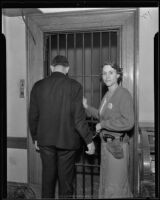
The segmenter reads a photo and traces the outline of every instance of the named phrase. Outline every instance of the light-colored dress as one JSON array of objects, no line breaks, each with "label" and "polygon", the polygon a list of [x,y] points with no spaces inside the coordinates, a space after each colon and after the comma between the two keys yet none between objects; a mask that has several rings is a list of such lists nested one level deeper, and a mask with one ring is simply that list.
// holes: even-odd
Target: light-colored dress
[{"label": "light-colored dress", "polygon": [[[129,148],[127,140],[122,142],[124,157],[120,159],[115,158],[107,149],[108,142],[104,142],[102,135],[104,131],[102,131],[100,135],[101,139],[101,156],[100,175],[99,198],[126,198],[133,197],[129,186],[128,175],[129,153]],[[107,100],[107,92],[103,98],[99,110],[89,106],[87,110],[91,113],[90,114],[97,118],[99,118],[102,128],[104,128],[106,133],[115,136],[119,136],[123,133],[126,133],[125,138],[127,138],[127,131],[134,127],[134,121],[133,104],[131,95],[128,90],[120,86],[118,86],[109,100]]]}]

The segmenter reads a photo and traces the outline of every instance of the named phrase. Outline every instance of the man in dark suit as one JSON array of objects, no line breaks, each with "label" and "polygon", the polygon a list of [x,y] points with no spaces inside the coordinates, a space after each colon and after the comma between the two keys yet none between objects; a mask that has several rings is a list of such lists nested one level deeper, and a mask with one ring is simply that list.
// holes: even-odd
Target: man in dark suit
[{"label": "man in dark suit", "polygon": [[83,96],[82,88],[81,84],[74,80],[69,78],[66,74],[69,72],[69,64],[66,57],[59,55],[54,58],[50,67],[52,72],[51,76],[43,79],[35,83],[32,89],[30,98],[29,119],[29,123],[32,139],[35,144],[36,149],[39,150],[42,162],[42,198],[55,198],[55,187],[57,176],[59,181],[59,197],[66,198],[71,198],[73,194],[73,182],[75,173],[74,168],[76,157],[76,153],[81,145],[81,139],[82,137],[88,147],[87,154],[94,154],[95,148],[92,138],[92,134],[86,121],[86,117],[82,102]]}]

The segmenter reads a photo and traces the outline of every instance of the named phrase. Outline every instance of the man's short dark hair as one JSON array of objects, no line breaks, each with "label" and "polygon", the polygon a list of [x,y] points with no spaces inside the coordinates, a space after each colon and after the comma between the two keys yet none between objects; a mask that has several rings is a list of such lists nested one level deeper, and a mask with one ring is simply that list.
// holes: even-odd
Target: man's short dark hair
[{"label": "man's short dark hair", "polygon": [[54,66],[59,65],[61,65],[65,67],[68,67],[69,65],[68,59],[64,56],[62,55],[58,55],[53,59],[51,64]]}]

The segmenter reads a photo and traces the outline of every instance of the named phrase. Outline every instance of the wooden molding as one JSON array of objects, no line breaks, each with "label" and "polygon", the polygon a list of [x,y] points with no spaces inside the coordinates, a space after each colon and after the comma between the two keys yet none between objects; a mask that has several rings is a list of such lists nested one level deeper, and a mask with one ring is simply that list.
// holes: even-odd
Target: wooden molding
[{"label": "wooden molding", "polygon": [[154,123],[152,122],[139,122],[139,128],[142,129],[154,129]]},{"label": "wooden molding", "polygon": [[42,12],[38,9],[36,8],[24,8],[26,9],[18,8],[5,8],[2,10],[3,14],[4,15],[9,17],[13,17],[20,16],[22,15],[22,11],[23,9],[23,13],[24,15],[31,14],[39,14]]},{"label": "wooden molding", "polygon": [[27,137],[7,137],[7,148],[11,148],[22,149],[27,149]]}]

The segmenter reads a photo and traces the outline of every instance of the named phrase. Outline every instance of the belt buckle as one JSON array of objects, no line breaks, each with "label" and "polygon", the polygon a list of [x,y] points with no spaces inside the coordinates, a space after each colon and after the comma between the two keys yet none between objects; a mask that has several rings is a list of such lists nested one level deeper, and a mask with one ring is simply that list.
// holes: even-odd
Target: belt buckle
[{"label": "belt buckle", "polygon": [[118,136],[114,138],[122,142],[123,140],[123,136]]}]

